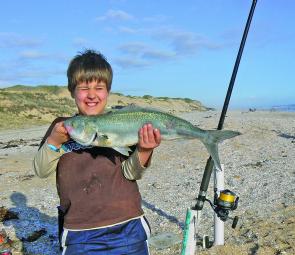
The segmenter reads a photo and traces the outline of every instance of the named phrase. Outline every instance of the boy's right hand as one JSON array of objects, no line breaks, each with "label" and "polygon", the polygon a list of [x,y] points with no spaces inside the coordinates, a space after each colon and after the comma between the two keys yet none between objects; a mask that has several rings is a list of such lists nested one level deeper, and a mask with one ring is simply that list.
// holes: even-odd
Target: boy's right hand
[{"label": "boy's right hand", "polygon": [[64,143],[70,139],[69,135],[68,135],[67,131],[64,126],[63,122],[60,122],[56,123],[47,139],[47,143],[50,144],[54,145],[55,147],[60,148],[62,145]]}]

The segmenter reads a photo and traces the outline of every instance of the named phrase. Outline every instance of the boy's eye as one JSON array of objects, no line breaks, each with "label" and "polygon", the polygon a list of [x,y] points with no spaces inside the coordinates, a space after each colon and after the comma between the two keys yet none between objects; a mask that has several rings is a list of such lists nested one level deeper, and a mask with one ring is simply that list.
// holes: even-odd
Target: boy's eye
[{"label": "boy's eye", "polygon": [[88,90],[90,88],[86,87],[77,87],[78,90]]},{"label": "boy's eye", "polygon": [[[92,88],[90,87],[77,87],[78,90],[82,91],[86,91]],[[98,90],[102,90],[105,88],[101,86],[97,87],[95,87],[92,89]]]}]

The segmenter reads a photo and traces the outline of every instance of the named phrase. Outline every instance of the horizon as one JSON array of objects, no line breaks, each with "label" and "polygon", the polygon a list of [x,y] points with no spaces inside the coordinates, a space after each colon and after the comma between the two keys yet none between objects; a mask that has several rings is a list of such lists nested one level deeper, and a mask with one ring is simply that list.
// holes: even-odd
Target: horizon
[{"label": "horizon", "polygon": [[[82,5],[77,1],[73,1],[69,7],[67,0],[44,2],[29,0],[22,2],[13,0],[3,2],[2,8],[0,37],[1,71],[0,88],[21,84],[32,86],[43,84],[66,86],[66,69],[71,58],[84,49],[89,48],[102,52],[115,70],[112,91],[137,96],[150,95],[155,97],[188,98],[202,102],[206,106],[218,109],[222,108],[238,50],[252,1],[219,1],[209,2],[189,0],[185,3],[173,3],[163,0],[152,3],[147,1],[117,0],[92,1],[91,5]],[[239,109],[271,107],[275,105],[287,105],[295,103],[295,85],[292,73],[295,48],[295,32],[290,28],[294,25],[293,13],[295,2],[291,0],[279,1],[264,1],[258,0],[234,86],[229,109]]]},{"label": "horizon", "polygon": [[[295,103],[290,103],[292,104],[287,104],[275,105],[264,107],[230,107],[230,104],[228,108],[228,109],[233,111],[238,110],[242,111],[246,110],[253,111],[260,110],[265,111],[272,110],[277,111],[275,110],[282,111],[288,111],[292,112],[295,111]],[[156,99],[161,98],[166,98],[174,100],[179,100],[177,99],[184,100],[191,100],[198,101],[205,107],[209,109],[207,110],[212,110],[221,111],[223,106],[219,107],[213,107],[206,105],[201,101],[197,99],[193,99],[188,97],[177,97],[157,96],[149,95],[147,94],[143,95],[139,95],[125,94],[121,92],[113,91],[114,90],[110,91],[110,94],[118,94],[127,97],[139,97],[141,98],[146,96],[150,96]],[[27,85],[17,84],[7,87],[0,87],[0,90],[5,89],[7,89],[15,87],[27,87],[31,88],[46,87],[59,87],[67,89],[67,85],[48,85],[42,84],[31,86],[33,85]]]}]

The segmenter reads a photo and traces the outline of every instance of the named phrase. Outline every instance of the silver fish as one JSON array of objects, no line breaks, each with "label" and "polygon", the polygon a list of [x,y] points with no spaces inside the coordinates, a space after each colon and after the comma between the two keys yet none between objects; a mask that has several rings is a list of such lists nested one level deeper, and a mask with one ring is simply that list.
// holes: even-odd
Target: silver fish
[{"label": "silver fish", "polygon": [[78,115],[64,121],[64,125],[72,139],[81,144],[86,146],[90,145],[104,147],[110,147],[124,155],[129,155],[130,150],[129,146],[134,145],[138,143],[138,131],[144,124],[151,123],[153,127],[159,129],[163,140],[186,139],[198,139],[205,145],[215,164],[216,168],[221,169],[217,144],[226,139],[232,138],[240,134],[239,132],[222,130],[204,130],[197,127],[183,119],[170,114],[151,109],[146,109],[135,107],[127,107],[116,111],[94,116],[84,116]]}]

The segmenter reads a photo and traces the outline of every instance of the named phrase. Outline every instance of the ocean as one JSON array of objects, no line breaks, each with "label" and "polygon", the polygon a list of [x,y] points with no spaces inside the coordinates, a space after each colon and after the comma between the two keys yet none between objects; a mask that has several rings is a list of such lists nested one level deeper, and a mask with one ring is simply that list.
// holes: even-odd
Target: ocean
[{"label": "ocean", "polygon": [[295,112],[295,104],[292,104],[288,105],[280,105],[271,107],[270,110],[278,111],[291,112]]}]

